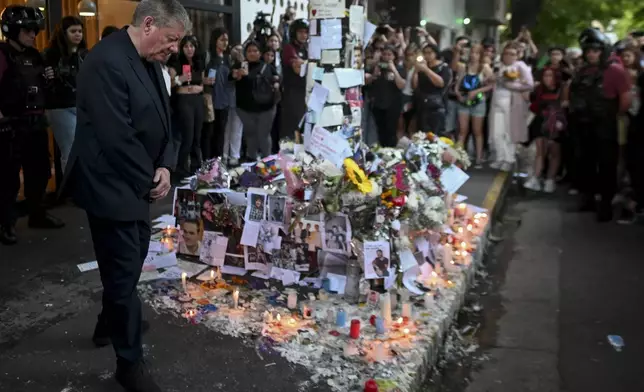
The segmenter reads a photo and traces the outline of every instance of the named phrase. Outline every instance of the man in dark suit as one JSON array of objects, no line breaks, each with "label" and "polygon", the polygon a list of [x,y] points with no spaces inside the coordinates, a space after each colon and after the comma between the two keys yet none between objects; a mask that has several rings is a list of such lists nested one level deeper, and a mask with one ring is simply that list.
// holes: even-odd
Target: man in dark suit
[{"label": "man in dark suit", "polygon": [[103,297],[103,309],[96,332],[108,335],[116,352],[117,360],[116,380],[128,391],[155,392],[160,390],[151,377],[143,362],[141,338],[141,305],[136,289],[144,259],[147,255],[151,231],[149,211],[150,203],[166,196],[170,189],[170,170],[174,160],[170,132],[169,101],[159,63],[178,51],[179,42],[191,26],[187,12],[177,0],[141,0],[137,6],[130,26],[111,35],[97,44],[86,57],[77,79],[77,130],[67,169],[69,190],[77,205],[86,210],[104,290]]}]

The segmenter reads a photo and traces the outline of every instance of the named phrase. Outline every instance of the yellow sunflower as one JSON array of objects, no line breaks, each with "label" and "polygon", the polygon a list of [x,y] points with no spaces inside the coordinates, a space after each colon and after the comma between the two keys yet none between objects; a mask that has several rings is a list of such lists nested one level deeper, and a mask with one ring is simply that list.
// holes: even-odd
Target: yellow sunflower
[{"label": "yellow sunflower", "polygon": [[354,160],[350,158],[345,158],[344,163],[346,173],[349,179],[362,193],[366,194],[372,192],[372,184],[365,173]]},{"label": "yellow sunflower", "polygon": [[447,145],[451,147],[455,146],[454,145],[454,141],[449,138],[445,137],[440,137],[439,139]]}]

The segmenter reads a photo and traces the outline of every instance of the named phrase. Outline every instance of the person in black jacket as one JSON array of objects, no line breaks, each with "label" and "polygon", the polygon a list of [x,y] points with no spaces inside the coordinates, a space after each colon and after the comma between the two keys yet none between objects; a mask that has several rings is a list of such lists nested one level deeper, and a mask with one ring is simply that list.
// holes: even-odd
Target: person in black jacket
[{"label": "person in black jacket", "polygon": [[258,44],[252,41],[245,46],[245,60],[238,69],[233,69],[231,76],[236,81],[236,95],[237,111],[243,125],[243,135],[247,148],[247,157],[252,160],[257,159],[259,153],[263,157],[270,155],[272,146],[271,129],[276,108],[275,91],[279,90],[279,77],[274,67],[261,61],[261,52]]},{"label": "person in black jacket", "polygon": [[74,16],[65,16],[56,28],[49,45],[43,55],[46,65],[52,68],[54,72],[54,78],[47,89],[46,112],[48,120],[61,153],[61,167],[64,172],[74,138],[76,123],[76,78],[83,60],[87,53],[87,47],[83,35],[83,25],[81,20]]},{"label": "person in black jacket", "polygon": [[77,130],[69,160],[63,186],[67,185],[75,203],[86,211],[103,287],[103,309],[94,336],[109,336],[117,356],[116,380],[128,391],[157,392],[161,390],[152,379],[143,361],[141,317],[141,305],[136,288],[150,241],[150,203],[165,197],[171,188],[170,171],[174,162],[173,146],[171,142],[169,98],[159,63],[178,51],[179,42],[192,25],[187,13],[178,0],[140,0],[134,13],[132,25],[99,42],[88,54],[77,78]]}]

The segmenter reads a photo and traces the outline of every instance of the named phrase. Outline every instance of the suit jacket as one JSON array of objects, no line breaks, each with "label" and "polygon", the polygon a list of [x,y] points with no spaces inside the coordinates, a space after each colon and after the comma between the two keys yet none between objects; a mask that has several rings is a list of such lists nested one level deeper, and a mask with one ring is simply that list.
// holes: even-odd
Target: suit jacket
[{"label": "suit jacket", "polygon": [[78,206],[97,217],[119,221],[149,220],[149,192],[154,188],[153,179],[155,170],[160,167],[171,168],[174,162],[172,144],[170,140],[170,115],[169,102],[161,69],[158,63],[153,64],[155,79],[151,77],[125,29],[101,41],[89,52],[77,77],[77,122],[75,138],[66,170],[65,180],[69,182],[69,192]]}]

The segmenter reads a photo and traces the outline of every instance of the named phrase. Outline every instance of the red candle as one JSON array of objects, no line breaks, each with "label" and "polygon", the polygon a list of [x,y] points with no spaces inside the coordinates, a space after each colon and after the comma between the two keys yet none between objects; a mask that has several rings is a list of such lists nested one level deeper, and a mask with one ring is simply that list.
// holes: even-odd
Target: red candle
[{"label": "red candle", "polygon": [[378,386],[374,379],[370,379],[365,383],[364,392],[378,392]]},{"label": "red candle", "polygon": [[351,321],[350,332],[350,337],[354,339],[358,339],[360,334],[360,321],[356,319],[355,319]]}]

